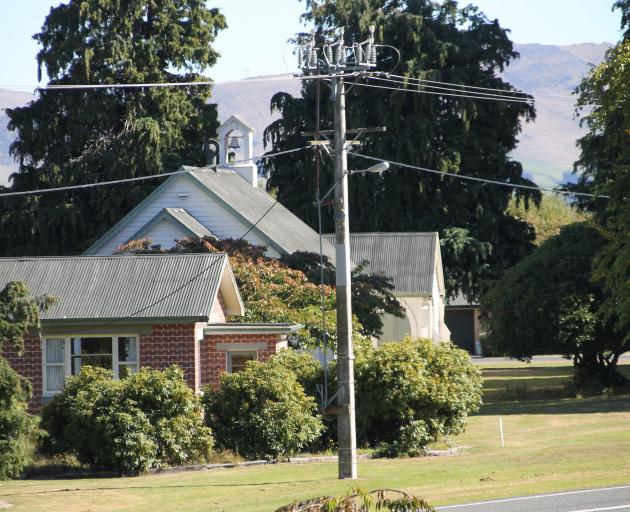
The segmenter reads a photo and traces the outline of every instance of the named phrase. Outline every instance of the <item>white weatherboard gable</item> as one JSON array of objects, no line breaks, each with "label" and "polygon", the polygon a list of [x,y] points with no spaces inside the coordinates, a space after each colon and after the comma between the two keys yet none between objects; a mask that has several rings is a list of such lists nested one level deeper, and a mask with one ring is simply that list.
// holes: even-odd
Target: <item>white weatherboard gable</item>
[{"label": "white weatherboard gable", "polygon": [[[202,190],[202,186],[184,174],[170,178],[161,188],[156,190],[148,202],[132,211],[129,217],[125,219],[124,226],[120,223],[112,229],[112,236],[93,252],[92,255],[108,255],[113,253],[120,245],[125,243],[135,234],[143,228],[164,208],[183,208],[200,223],[217,236],[221,238],[241,238],[251,226],[242,221],[229,212],[223,204]],[[162,243],[163,247],[168,248],[174,246],[174,238],[169,238],[180,231],[165,227],[160,222],[155,228],[149,229],[148,233],[144,234],[144,238],[151,238],[154,243]],[[246,238],[250,243],[258,245],[270,245],[253,231],[249,232]],[[267,252],[271,256],[280,256],[271,249]],[[160,241],[153,239],[153,235],[158,236]],[[184,238],[186,234],[175,238]]]}]

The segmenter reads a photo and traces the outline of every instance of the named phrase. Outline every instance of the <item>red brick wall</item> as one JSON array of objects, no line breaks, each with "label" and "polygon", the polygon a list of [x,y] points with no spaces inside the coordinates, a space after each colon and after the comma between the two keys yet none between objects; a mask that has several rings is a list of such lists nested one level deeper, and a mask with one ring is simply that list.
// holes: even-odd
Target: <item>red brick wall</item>
[{"label": "red brick wall", "polygon": [[217,344],[222,343],[230,344],[231,343],[265,343],[267,348],[257,351],[258,360],[265,362],[272,356],[276,354],[280,348],[279,344],[283,341],[281,336],[277,334],[236,334],[232,335],[209,335],[204,337],[201,347],[201,385],[211,384],[215,388],[219,387],[221,374],[227,371],[227,350],[217,350]]},{"label": "red brick wall", "polygon": [[225,323],[227,315],[226,312],[226,307],[220,290],[217,295],[217,299],[214,303],[210,315],[210,323]]},{"label": "red brick wall", "polygon": [[18,356],[14,350],[11,343],[5,342],[3,355],[7,360],[9,364],[17,373],[26,378],[31,382],[32,390],[32,396],[29,404],[29,408],[32,413],[37,413],[41,409],[42,401],[42,355],[41,340],[39,336],[35,334],[25,337],[24,342],[24,351],[22,356]]},{"label": "red brick wall", "polygon": [[141,334],[139,349],[140,366],[156,369],[164,369],[171,365],[175,364],[183,368],[186,381],[194,390],[195,384],[195,323],[190,324],[157,324],[153,326],[151,334]]},{"label": "red brick wall", "polygon": [[[174,364],[180,366],[184,371],[186,381],[194,390],[195,386],[195,344],[197,324],[155,324],[150,334],[140,334],[139,352],[140,366],[158,369],[163,369]],[[251,334],[215,335],[203,337],[200,348],[201,386],[211,383],[215,387],[219,386],[220,374],[227,371],[227,350],[217,350],[217,343],[265,343],[266,348],[257,350],[258,360],[265,361],[278,352],[282,337],[276,334],[255,335]],[[30,404],[31,412],[36,413],[40,411],[42,403],[42,356],[41,341],[38,334],[25,338],[25,349],[22,356],[18,357],[9,344],[5,344],[4,356],[12,368],[31,382],[33,394]]]}]

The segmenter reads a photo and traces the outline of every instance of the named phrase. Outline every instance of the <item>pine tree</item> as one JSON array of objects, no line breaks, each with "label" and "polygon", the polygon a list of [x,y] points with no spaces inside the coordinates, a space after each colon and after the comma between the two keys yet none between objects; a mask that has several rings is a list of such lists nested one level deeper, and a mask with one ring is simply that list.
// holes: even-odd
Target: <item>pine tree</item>
[{"label": "pine tree", "polygon": [[[507,214],[506,209],[513,194],[511,189],[400,169],[394,169],[382,175],[358,175],[350,177],[351,231],[438,231],[443,241],[443,257],[451,293],[461,289],[472,297],[478,293],[484,281],[496,277],[532,250],[533,232],[525,223]],[[530,104],[411,93],[355,86],[349,93],[346,101],[348,127],[386,126],[387,133],[362,136],[361,153],[439,170],[486,178],[507,183],[533,184],[524,178],[522,166],[508,156],[516,144],[522,120],[531,120],[536,113]],[[459,8],[457,2],[363,0],[345,0],[318,2],[307,0],[306,20],[313,21],[319,43],[335,27],[345,27],[347,41],[363,40],[372,24],[376,26],[376,43],[391,45],[400,50],[400,63],[393,52],[383,47],[378,69],[410,77],[514,91],[498,74],[518,55],[503,28],[495,21],[489,20],[473,6]],[[313,205],[315,182],[312,154],[283,155],[267,163],[271,187],[277,190],[280,201],[313,227],[317,228],[317,212]],[[306,141],[300,132],[314,130],[316,88],[312,81],[305,81],[301,99],[278,93],[272,100],[272,108],[282,116],[265,131],[266,142],[276,151],[305,145]],[[333,124],[329,89],[321,84],[321,129],[331,129]],[[321,187],[325,191],[332,183],[333,164],[324,158]],[[355,170],[367,167],[372,163],[354,156],[348,165]],[[331,208],[325,212],[324,229],[333,230]],[[524,196],[539,201],[539,195],[535,192]]]},{"label": "pine tree", "polygon": [[[12,176],[11,191],[56,187],[142,176],[173,170],[183,163],[194,165],[203,163],[202,142],[214,134],[218,125],[216,106],[208,104],[211,89],[208,85],[183,87],[82,89],[76,90],[39,90],[36,99],[24,107],[8,110],[9,126],[18,135],[10,151],[19,164],[19,171]],[[220,29],[225,28],[225,20],[218,10],[207,8],[203,0],[72,0],[51,9],[40,32],[33,37],[42,46],[37,56],[40,72],[45,71],[51,85],[188,82],[201,80],[203,70],[216,62],[218,55],[211,45]],[[0,199],[0,252],[4,255],[43,254],[70,254],[82,251],[140,201],[158,182],[153,181],[35,196]]]}]

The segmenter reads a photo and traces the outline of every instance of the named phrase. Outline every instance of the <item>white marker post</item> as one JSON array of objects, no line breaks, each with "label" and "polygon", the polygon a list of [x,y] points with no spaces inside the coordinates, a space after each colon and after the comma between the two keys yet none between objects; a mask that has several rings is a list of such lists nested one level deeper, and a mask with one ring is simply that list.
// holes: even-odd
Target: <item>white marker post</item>
[{"label": "white marker post", "polygon": [[504,448],[505,446],[504,439],[504,435],[503,426],[502,417],[499,417],[499,426],[501,442],[501,447]]}]

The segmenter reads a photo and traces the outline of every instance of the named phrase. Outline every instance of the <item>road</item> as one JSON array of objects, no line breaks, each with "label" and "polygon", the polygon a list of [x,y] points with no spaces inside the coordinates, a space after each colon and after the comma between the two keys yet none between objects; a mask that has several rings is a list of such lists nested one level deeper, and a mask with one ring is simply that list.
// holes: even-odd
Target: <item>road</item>
[{"label": "road", "polygon": [[[504,357],[481,357],[473,356],[472,361],[476,364],[480,365],[489,364],[495,364],[517,362],[517,360]],[[569,364],[571,361],[559,355],[538,355],[532,357],[532,362],[540,363],[545,362],[565,362]],[[626,364],[630,362],[630,352],[626,352],[620,356],[619,363],[622,364]]]},{"label": "road", "polygon": [[565,492],[492,500],[440,507],[436,510],[446,512],[581,512],[630,511],[630,485]]}]

